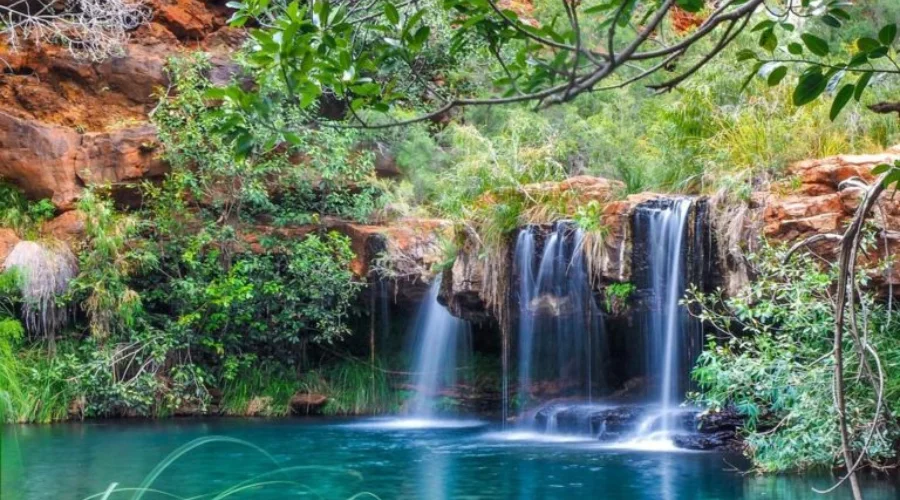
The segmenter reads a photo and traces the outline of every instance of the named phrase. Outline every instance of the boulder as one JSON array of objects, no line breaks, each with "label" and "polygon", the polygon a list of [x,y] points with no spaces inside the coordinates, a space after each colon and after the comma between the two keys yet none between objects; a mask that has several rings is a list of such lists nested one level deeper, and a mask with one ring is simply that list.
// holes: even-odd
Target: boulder
[{"label": "boulder", "polygon": [[19,243],[20,239],[12,229],[6,228],[0,228],[0,267],[15,246]]},{"label": "boulder", "polygon": [[157,156],[155,129],[148,125],[113,131],[80,134],[71,129],[18,118],[0,111],[0,176],[15,183],[31,198],[50,198],[59,210],[71,210],[85,185],[98,183],[115,185],[162,175],[168,168]]},{"label": "boulder", "polygon": [[84,236],[85,226],[84,214],[79,209],[65,212],[53,219],[44,223],[41,230],[42,235],[49,236],[73,246]]}]

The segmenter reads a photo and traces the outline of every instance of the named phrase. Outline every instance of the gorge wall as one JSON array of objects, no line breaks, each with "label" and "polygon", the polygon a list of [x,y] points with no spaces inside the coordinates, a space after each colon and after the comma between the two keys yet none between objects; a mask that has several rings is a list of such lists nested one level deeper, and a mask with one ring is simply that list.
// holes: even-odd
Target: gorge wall
[{"label": "gorge wall", "polygon": [[[164,68],[168,56],[201,50],[211,54],[210,79],[224,83],[238,71],[228,56],[244,41],[241,32],[225,26],[229,13],[224,1],[174,0],[149,0],[153,13],[150,23],[133,32],[122,56],[98,63],[76,59],[60,46],[23,46],[18,52],[0,44],[0,57],[6,64],[0,79],[0,178],[18,185],[30,198],[51,198],[58,216],[42,228],[43,235],[74,243],[81,234],[84,224],[74,206],[85,186],[107,184],[122,205],[139,205],[137,183],[162,177],[169,168],[159,157],[160,145],[148,117],[158,100],[158,92],[170,84]],[[700,199],[705,211],[699,224],[709,226],[710,269],[705,270],[707,282],[734,292],[751,278],[741,256],[757,247],[762,238],[789,243],[810,235],[839,232],[858,204],[859,188],[850,179],[872,180],[871,167],[900,157],[900,147],[880,155],[844,156],[799,161],[789,167],[790,178],[758,189],[743,201],[725,193]],[[561,182],[526,186],[522,189],[533,194],[568,192],[573,206],[597,201],[602,207],[603,236],[592,249],[596,291],[602,296],[608,284],[632,282],[636,252],[632,224],[637,207],[668,196],[650,192],[621,197],[623,186],[616,181],[580,175]],[[357,256],[353,271],[365,277],[373,260],[386,249],[400,269],[396,277],[420,285],[430,278],[432,265],[443,260],[438,239],[449,232],[448,224],[438,220],[406,219],[371,225],[335,220],[323,221],[328,228],[350,235]],[[443,299],[455,314],[479,321],[490,320],[493,315],[486,303],[485,260],[476,244],[467,238],[444,281]],[[884,196],[874,219],[882,231],[879,255],[894,253],[900,221],[900,202]],[[242,238],[252,250],[262,235],[276,233],[299,237],[312,227],[279,228],[261,225],[241,228]],[[872,277],[884,294],[900,283],[900,266],[893,266],[886,274]],[[11,229],[0,229],[0,262],[20,238]],[[380,158],[377,167],[387,175],[398,174],[390,159]],[[828,258],[835,248],[827,240],[812,249]]]},{"label": "gorge wall", "polygon": [[[840,234],[858,207],[863,185],[873,181],[872,168],[900,159],[900,145],[881,154],[871,155],[844,155],[799,161],[788,166],[785,180],[761,186],[744,199],[727,192],[695,197],[693,221],[690,231],[694,242],[691,251],[703,254],[690,257],[689,262],[704,262],[702,270],[698,264],[689,270],[691,282],[708,291],[721,287],[728,294],[734,294],[753,278],[745,257],[758,249],[763,242],[792,244],[818,234]],[[622,188],[618,182],[596,177],[578,176],[559,183],[547,183],[525,186],[524,190],[534,194],[568,191],[574,204],[600,203],[602,207],[600,241],[585,251],[593,253],[594,290],[602,302],[616,303],[608,294],[610,284],[638,282],[642,270],[636,268],[646,261],[647,250],[634,235],[635,216],[641,208],[669,199],[684,196],[655,193],[643,193],[622,197],[618,195]],[[490,289],[485,277],[492,273],[487,267],[495,264],[484,258],[482,249],[468,238],[462,245],[453,267],[445,273],[444,299],[453,313],[474,321],[493,320],[497,316],[490,303]],[[897,254],[900,225],[900,200],[885,195],[879,202],[872,222],[877,234],[877,248],[865,258],[874,263]],[[882,296],[897,294],[900,283],[900,266],[888,265],[886,270],[872,275],[872,284]],[[811,245],[810,251],[828,260],[836,258],[836,246],[833,241],[825,240]],[[630,321],[619,311],[611,311],[612,321]],[[637,287],[633,302],[640,308],[640,282]],[[514,235],[506,243],[511,247],[515,242]]]}]

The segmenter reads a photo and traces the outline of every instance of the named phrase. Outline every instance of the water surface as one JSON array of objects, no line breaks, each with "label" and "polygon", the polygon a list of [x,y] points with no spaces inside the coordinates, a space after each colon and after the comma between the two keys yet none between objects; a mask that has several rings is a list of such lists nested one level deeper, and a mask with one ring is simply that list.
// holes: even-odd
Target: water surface
[{"label": "water surface", "polygon": [[[813,493],[811,488],[831,485],[832,476],[747,476],[736,473],[731,464],[742,466],[739,458],[713,453],[682,452],[666,453],[608,449],[589,439],[539,441],[536,436],[503,433],[483,425],[434,429],[360,424],[361,420],[317,420],[177,419],[149,422],[110,421],[46,426],[5,426],[2,431],[2,478],[0,496],[5,500],[34,499],[82,499],[105,490],[113,481],[121,487],[137,487],[148,473],[172,451],[194,439],[211,436],[226,436],[255,444],[271,455],[233,442],[217,442],[194,449],[161,474],[152,487],[187,498],[222,490],[258,475],[280,469],[285,471],[258,479],[270,484],[245,490],[231,498],[308,498],[347,499],[364,492],[385,499],[558,499],[591,498],[615,500],[700,499],[797,499],[846,498],[846,490],[826,497]],[[866,499],[897,499],[900,487],[890,481],[865,478]],[[132,498],[132,493],[111,495],[111,499]],[[143,499],[154,500],[166,497],[147,493]]]}]

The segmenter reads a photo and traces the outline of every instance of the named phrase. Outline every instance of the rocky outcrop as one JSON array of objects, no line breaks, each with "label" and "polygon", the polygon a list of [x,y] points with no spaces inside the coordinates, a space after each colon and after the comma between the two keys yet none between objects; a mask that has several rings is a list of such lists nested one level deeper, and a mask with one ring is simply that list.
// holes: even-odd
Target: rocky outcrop
[{"label": "rocky outcrop", "polygon": [[17,234],[12,229],[4,228],[0,228],[0,263],[4,262],[13,249],[20,240]]},{"label": "rocky outcrop", "polygon": [[[604,443],[620,443],[643,436],[647,431],[644,426],[652,427],[660,416],[653,413],[646,405],[627,404],[621,405],[600,403],[591,405],[579,403],[551,402],[538,409],[534,415],[534,425],[540,430],[571,435],[589,435]],[[696,450],[723,450],[738,451],[741,447],[739,432],[745,421],[732,408],[721,412],[700,412],[688,409],[672,411],[672,439],[675,445],[681,448]]]},{"label": "rocky outcrop", "polygon": [[[544,182],[522,186],[521,191],[526,200],[536,204],[545,201],[551,201],[573,215],[579,208],[595,203],[601,212],[602,238],[599,242],[600,248],[595,262],[596,268],[605,280],[625,282],[630,274],[630,260],[628,230],[630,213],[640,201],[655,196],[648,194],[630,197],[622,201],[615,201],[624,192],[624,186],[621,182],[593,176],[575,176],[559,182]],[[492,319],[494,313],[488,310],[489,266],[496,266],[485,253],[475,235],[458,235],[462,242],[453,265],[445,276],[442,297],[454,315],[476,322]],[[507,240],[507,247],[496,254],[507,264],[512,261],[514,240]],[[484,202],[490,202],[492,195],[487,193]]]},{"label": "rocky outcrop", "polygon": [[71,210],[83,187],[88,184],[121,184],[159,176],[167,171],[166,165],[155,155],[156,143],[155,129],[150,125],[108,132],[79,133],[71,129],[22,119],[0,111],[0,176],[15,183],[31,198],[50,198],[60,210]]},{"label": "rocky outcrop", "polygon": [[[148,114],[158,101],[157,91],[169,85],[168,76],[164,70],[167,58],[189,50],[201,49],[210,52],[213,65],[210,75],[215,81],[225,82],[235,73],[235,66],[229,62],[230,54],[242,41],[242,35],[225,27],[228,9],[218,2],[202,2],[195,0],[150,0],[154,14],[152,21],[134,32],[122,56],[95,63],[76,58],[64,48],[50,44],[20,46],[18,51],[0,44],[0,59],[6,67],[0,79],[0,177],[13,182],[34,198],[51,198],[59,210],[71,210],[85,184],[101,183],[118,186],[161,175],[167,168],[158,158],[155,128],[146,123]],[[119,202],[134,201],[117,196]]]},{"label": "rocky outcrop", "polygon": [[[749,201],[730,205],[726,203],[714,208],[713,219],[720,221],[716,230],[729,254],[737,254],[758,248],[762,237],[770,242],[792,244],[818,234],[841,234],[858,207],[865,185],[874,181],[872,170],[875,166],[900,159],[900,145],[878,155],[844,155],[796,162],[788,167],[790,178],[770,185],[767,190],[754,192]],[[870,218],[878,233],[877,246],[863,260],[874,264],[886,255],[896,255],[900,249],[900,238],[896,233],[900,228],[900,200],[889,195],[881,196],[877,208]],[[738,257],[722,260],[723,271],[728,291],[733,293],[752,278]],[[874,273],[871,277],[884,294],[891,286],[900,284],[900,266],[894,265],[884,272]],[[836,241],[825,240],[812,245],[809,250],[825,259],[832,260],[836,257]]]},{"label": "rocky outcrop", "polygon": [[[694,269],[709,287],[721,286],[729,293],[734,294],[752,279],[745,265],[745,253],[759,248],[763,240],[776,243],[794,243],[817,234],[840,234],[858,206],[862,191],[860,183],[873,182],[872,167],[900,159],[900,145],[880,155],[844,155],[796,162],[788,167],[789,178],[754,193],[748,201],[728,202],[726,196],[698,197],[695,227],[708,223],[702,234],[696,231],[689,236],[698,240],[696,247],[705,253],[700,260],[709,265],[707,269]],[[562,199],[567,201],[569,213],[575,213],[575,208],[596,201],[601,204],[602,237],[599,252],[593,252],[595,277],[601,290],[606,283],[633,281],[634,237],[631,233],[634,214],[638,206],[673,196],[656,193],[642,193],[617,199],[621,186],[605,179],[580,175],[559,183],[541,183],[523,187],[530,197],[536,199]],[[454,314],[465,318],[483,320],[491,314],[486,310],[484,268],[486,262],[479,247],[467,239],[446,279],[444,295]],[[866,257],[871,264],[900,251],[900,199],[883,195],[871,220],[879,231],[877,247]],[[900,266],[894,264],[885,272],[871,275],[884,294],[892,287],[896,294],[900,291]],[[821,241],[810,249],[828,260],[835,257],[835,241]]]}]

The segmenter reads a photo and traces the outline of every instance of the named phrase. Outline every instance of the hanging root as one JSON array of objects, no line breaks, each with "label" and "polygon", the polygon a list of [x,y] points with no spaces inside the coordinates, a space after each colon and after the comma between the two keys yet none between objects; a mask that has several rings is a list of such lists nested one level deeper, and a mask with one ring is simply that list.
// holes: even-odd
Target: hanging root
[{"label": "hanging root", "polygon": [[51,350],[54,346],[55,335],[66,324],[67,308],[57,303],[58,298],[68,290],[69,283],[77,273],[77,262],[75,257],[66,245],[43,242],[21,241],[16,245],[3,264],[4,269],[17,269],[22,277],[21,292],[24,300],[23,311],[26,327],[31,335],[48,340]]}]

